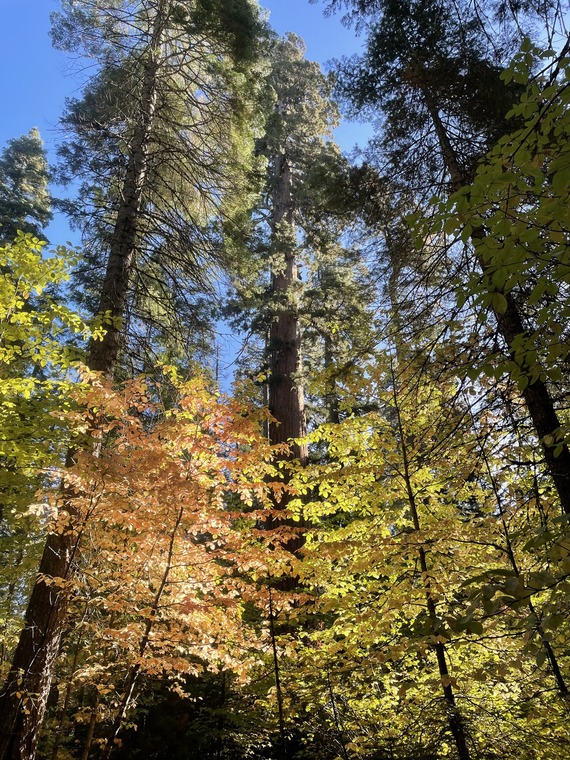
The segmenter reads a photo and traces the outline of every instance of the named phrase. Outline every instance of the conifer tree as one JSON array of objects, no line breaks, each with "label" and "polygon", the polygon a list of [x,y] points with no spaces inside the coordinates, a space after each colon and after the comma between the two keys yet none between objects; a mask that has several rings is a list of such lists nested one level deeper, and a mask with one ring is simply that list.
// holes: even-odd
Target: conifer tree
[{"label": "conifer tree", "polygon": [[[244,322],[266,336],[268,380],[268,405],[277,423],[269,428],[273,443],[283,443],[302,436],[306,428],[305,397],[307,381],[304,354],[310,353],[312,374],[325,363],[330,367],[334,354],[340,362],[342,335],[351,343],[350,332],[366,331],[365,305],[372,299],[369,285],[365,285],[365,269],[358,260],[359,247],[350,240],[353,218],[338,206],[338,199],[348,182],[348,163],[332,139],[332,130],[338,119],[337,105],[331,100],[331,82],[314,63],[305,60],[303,42],[291,34],[284,39],[274,41],[270,55],[272,69],[268,79],[270,105],[265,137],[258,144],[268,163],[266,188],[259,207],[254,213],[255,232],[250,245],[257,253],[257,267],[245,272],[237,286]],[[307,451],[293,446],[294,457],[306,461]]]},{"label": "conifer tree", "polygon": [[[82,232],[89,255],[78,281],[84,285],[84,297],[92,309],[111,318],[104,341],[91,349],[96,367],[107,373],[119,354],[120,342],[130,341],[136,367],[149,351],[152,362],[153,336],[187,350],[183,339],[210,322],[211,314],[201,294],[213,290],[211,279],[229,264],[222,241],[221,220],[227,230],[238,225],[239,206],[247,200],[255,120],[256,36],[261,29],[254,4],[246,0],[213,7],[198,2],[185,8],[174,2],[142,2],[128,26],[121,26],[122,15],[133,13],[126,5],[122,11],[109,2],[86,3],[84,9],[69,5],[55,20],[53,35],[58,46],[71,51],[80,42],[85,54],[99,61],[102,69],[88,82],[82,98],[69,101],[62,123],[69,136],[60,149],[62,180],[81,180],[78,198],[63,205]],[[226,14],[223,21],[213,18],[218,11]],[[231,30],[220,30],[227,20]]]},{"label": "conifer tree", "polygon": [[[270,232],[269,254],[271,270],[270,292],[273,302],[268,335],[269,375],[269,409],[276,421],[270,427],[270,440],[274,443],[284,443],[304,436],[306,428],[300,324],[300,252],[298,248],[300,224],[299,193],[310,162],[318,153],[337,116],[328,96],[329,85],[317,66],[304,59],[304,47],[299,39],[290,34],[285,40],[277,42],[273,51],[270,83],[274,91],[275,103],[267,128],[267,155],[269,164]],[[307,451],[304,446],[294,445],[293,456],[306,463]]]},{"label": "conifer tree", "polygon": [[10,140],[0,155],[0,239],[10,241],[14,239],[18,230],[31,233],[39,238],[42,230],[52,218],[50,193],[48,189],[49,169],[44,147],[38,129],[33,127],[28,134]]}]

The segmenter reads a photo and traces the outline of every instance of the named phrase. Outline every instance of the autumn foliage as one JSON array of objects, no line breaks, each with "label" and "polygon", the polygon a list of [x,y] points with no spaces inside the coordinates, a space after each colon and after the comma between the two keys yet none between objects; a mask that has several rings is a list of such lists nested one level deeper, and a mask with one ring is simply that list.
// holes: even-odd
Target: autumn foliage
[{"label": "autumn foliage", "polygon": [[[162,384],[139,378],[116,390],[95,375],[84,371],[74,394],[79,410],[65,415],[78,437],[88,437],[92,446],[80,446],[74,466],[62,472],[64,496],[56,492],[51,495],[52,531],[72,531],[77,539],[77,568],[69,588],[82,647],[81,662],[71,676],[75,683],[94,686],[99,696],[99,712],[112,726],[113,739],[136,697],[135,684],[139,676],[165,678],[175,687],[203,670],[229,670],[244,677],[262,655],[256,643],[259,632],[242,624],[246,606],[266,605],[264,591],[255,580],[267,576],[270,558],[261,526],[274,510],[273,492],[282,488],[272,460],[275,453],[259,431],[263,415],[210,389],[202,377],[181,384],[173,374],[166,374]],[[273,536],[271,562],[274,571],[279,564],[279,542],[288,538],[285,528],[279,541]],[[75,519],[70,525],[65,507],[71,492]],[[59,579],[44,579],[48,583],[65,583]]]}]

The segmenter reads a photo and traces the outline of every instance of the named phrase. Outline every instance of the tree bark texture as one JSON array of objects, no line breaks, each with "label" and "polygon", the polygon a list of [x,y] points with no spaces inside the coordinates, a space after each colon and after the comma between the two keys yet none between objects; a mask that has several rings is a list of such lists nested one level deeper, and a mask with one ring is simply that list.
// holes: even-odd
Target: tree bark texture
[{"label": "tree bark texture", "polygon": [[[69,532],[60,534],[51,533],[48,537],[40,564],[40,570],[29,601],[24,626],[16,649],[11,668],[0,695],[0,759],[5,760],[33,760],[50,688],[54,666],[59,650],[60,640],[65,624],[68,595],[68,590],[65,586],[69,579],[76,543],[73,533]],[[64,585],[54,585],[52,581],[60,582]]]},{"label": "tree bark texture", "polygon": [[105,334],[102,340],[91,342],[88,367],[111,377],[117,362],[122,335],[121,321],[124,313],[136,251],[138,230],[149,161],[149,152],[158,96],[158,78],[161,50],[168,11],[169,0],[162,0],[157,9],[145,70],[138,121],[133,134],[129,159],[121,194],[121,200],[110,244],[109,256],[97,314],[103,317],[107,315],[111,321],[105,324]]},{"label": "tree bark texture", "polygon": [[[273,247],[279,254],[280,263],[272,270],[271,290],[279,305],[270,328],[268,352],[270,358],[269,409],[276,422],[270,424],[269,435],[272,444],[280,444],[305,435],[304,391],[301,379],[302,364],[301,341],[294,290],[299,278],[295,252],[294,237],[293,205],[291,190],[291,168],[285,155],[279,155],[275,162],[272,229]],[[307,447],[293,444],[291,456],[306,464]],[[285,242],[281,243],[281,233],[284,233]]]},{"label": "tree bark texture", "polygon": [[[306,432],[304,401],[304,390],[301,378],[302,364],[301,341],[297,308],[295,301],[295,286],[299,279],[296,257],[295,233],[291,168],[285,154],[279,154],[274,161],[274,177],[272,225],[272,248],[273,258],[271,278],[271,291],[278,305],[270,327],[268,348],[270,372],[268,395],[269,410],[275,421],[269,423],[269,439],[272,445],[286,443],[290,444],[290,454],[281,458],[289,460],[296,460],[305,466],[308,458],[308,445],[291,444],[291,440],[303,437]],[[286,545],[288,550],[295,554],[302,546],[304,538],[300,535],[289,540]],[[289,522],[271,517],[265,526],[270,530]],[[285,491],[275,505],[277,509],[286,510],[289,498]],[[291,579],[285,579],[280,587],[284,589],[295,584]],[[288,481],[288,472],[284,469],[284,481]],[[294,527],[301,527],[303,523],[289,523]]]}]

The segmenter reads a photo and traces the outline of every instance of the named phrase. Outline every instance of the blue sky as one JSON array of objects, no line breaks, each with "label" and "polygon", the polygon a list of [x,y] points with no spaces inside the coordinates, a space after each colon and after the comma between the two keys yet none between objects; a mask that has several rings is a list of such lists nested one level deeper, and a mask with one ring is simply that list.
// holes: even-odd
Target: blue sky
[{"label": "blue sky", "polygon": [[[11,138],[27,132],[34,126],[38,127],[51,155],[58,139],[57,123],[63,109],[65,97],[79,94],[80,81],[73,73],[69,56],[52,49],[49,36],[49,13],[58,8],[58,0],[0,0],[0,148]],[[354,36],[354,31],[343,27],[338,16],[325,18],[323,1],[311,5],[308,0],[262,0],[262,5],[270,11],[270,23],[281,35],[290,30],[302,37],[307,44],[307,57],[326,65],[327,60],[360,51],[361,42]],[[356,142],[364,140],[367,130],[363,125],[345,123],[336,133],[343,150],[350,150]],[[62,234],[69,238],[68,229],[59,221],[48,231],[51,241],[62,242]]]}]

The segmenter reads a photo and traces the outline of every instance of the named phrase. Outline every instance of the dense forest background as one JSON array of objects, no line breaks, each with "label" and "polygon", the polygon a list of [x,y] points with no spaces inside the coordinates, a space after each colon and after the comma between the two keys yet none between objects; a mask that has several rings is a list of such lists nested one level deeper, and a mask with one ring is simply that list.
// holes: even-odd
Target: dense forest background
[{"label": "dense forest background", "polygon": [[[62,0],[52,19],[52,43],[84,71],[84,86],[65,102],[56,160],[49,165],[38,129],[9,140],[0,154],[0,760],[246,760],[536,760],[570,758],[570,450],[569,408],[570,304],[570,45],[564,9],[554,1],[326,0],[320,10],[338,16],[363,41],[362,53],[334,61],[328,74],[308,58],[299,36],[276,34],[256,0]],[[374,125],[367,147],[346,156],[333,139],[342,114]],[[43,242],[52,214],[65,214],[80,243],[76,248]],[[219,369],[231,362],[236,366],[231,390]],[[219,334],[231,331],[238,349],[230,355]]]}]

